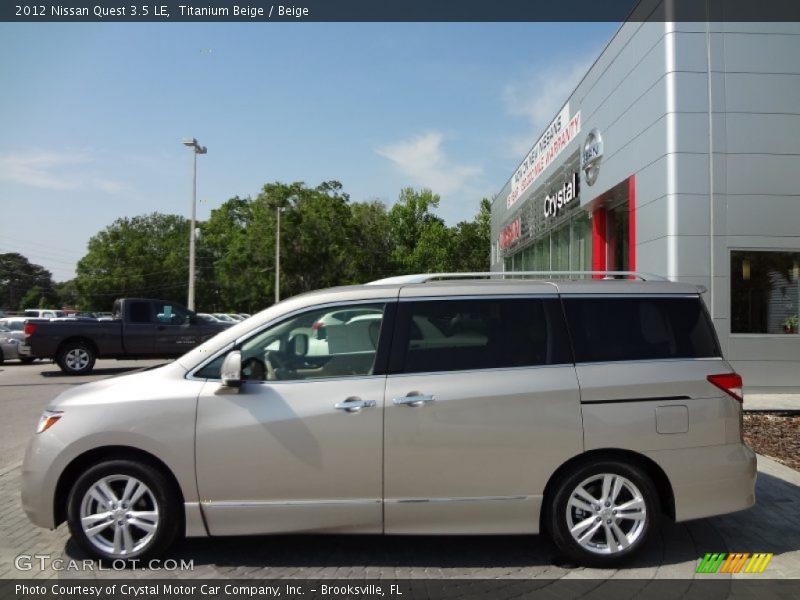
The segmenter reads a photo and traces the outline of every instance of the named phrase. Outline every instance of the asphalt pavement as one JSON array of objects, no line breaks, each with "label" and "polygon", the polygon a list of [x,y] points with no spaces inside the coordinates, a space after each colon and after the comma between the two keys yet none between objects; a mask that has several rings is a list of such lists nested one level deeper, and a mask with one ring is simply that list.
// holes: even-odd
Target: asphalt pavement
[{"label": "asphalt pavement", "polygon": [[[20,467],[26,445],[41,411],[51,398],[69,387],[162,362],[100,360],[91,376],[73,377],[62,375],[57,365],[41,362],[23,366],[9,361],[0,368],[0,578],[193,578],[303,578],[412,579],[421,578],[486,579],[685,579],[769,577],[800,578],[800,473],[760,456],[756,507],[735,514],[677,524],[665,523],[653,544],[628,568],[617,570],[577,568],[561,563],[552,544],[544,536],[419,536],[397,537],[367,536],[267,536],[183,540],[161,563],[124,570],[104,569],[86,558],[71,540],[65,524],[51,532],[31,525],[21,509],[19,495]],[[775,555],[762,575],[696,574],[697,566],[708,552],[769,552]]]}]

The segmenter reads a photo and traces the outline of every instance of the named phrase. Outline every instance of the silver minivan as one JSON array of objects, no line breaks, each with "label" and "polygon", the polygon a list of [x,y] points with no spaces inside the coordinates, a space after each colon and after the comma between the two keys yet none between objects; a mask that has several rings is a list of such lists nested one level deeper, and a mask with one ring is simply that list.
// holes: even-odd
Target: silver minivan
[{"label": "silver minivan", "polygon": [[[756,458],[742,440],[742,380],[724,359],[697,286],[662,281],[623,279],[536,280],[504,277],[472,278],[416,275],[314,292],[288,299],[223,332],[170,364],[154,369],[83,385],[63,393],[48,406],[28,447],[23,469],[23,507],[34,524],[51,529],[66,520],[74,539],[90,554],[108,560],[152,557],[164,551],[179,536],[214,536],[300,532],[378,534],[549,534],[563,554],[582,564],[610,567],[636,555],[654,534],[661,518],[683,521],[742,510],[755,503]],[[315,324],[332,312],[352,310],[355,318],[327,323],[324,339],[316,335]]]}]

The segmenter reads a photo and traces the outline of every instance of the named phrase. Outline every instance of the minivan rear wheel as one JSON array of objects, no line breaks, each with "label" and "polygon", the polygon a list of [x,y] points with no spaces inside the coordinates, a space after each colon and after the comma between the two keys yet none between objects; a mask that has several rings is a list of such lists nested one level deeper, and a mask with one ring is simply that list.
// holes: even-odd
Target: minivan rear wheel
[{"label": "minivan rear wheel", "polygon": [[178,535],[181,520],[174,487],[161,472],[148,465],[128,460],[118,459],[96,464],[79,477],[71,489],[67,502],[68,525],[73,538],[90,555],[108,561],[146,559],[158,556],[171,545]]},{"label": "minivan rear wheel", "polygon": [[657,529],[660,512],[660,505],[657,493],[648,475],[638,467],[621,461],[609,460],[577,467],[561,480],[556,490],[548,521],[548,528],[556,545],[567,557],[580,564],[599,567],[612,567],[624,563],[644,547]]}]

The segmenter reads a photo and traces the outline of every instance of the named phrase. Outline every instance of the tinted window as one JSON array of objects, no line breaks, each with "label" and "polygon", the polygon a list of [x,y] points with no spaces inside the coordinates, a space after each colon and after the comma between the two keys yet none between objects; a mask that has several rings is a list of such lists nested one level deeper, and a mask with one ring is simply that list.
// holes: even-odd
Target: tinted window
[{"label": "tinted window", "polygon": [[564,298],[564,304],[577,362],[600,362],[604,361],[718,357],[720,353],[713,327],[699,298],[596,298]]},{"label": "tinted window", "polygon": [[488,299],[484,300],[456,300],[401,302],[398,311],[398,333],[392,368],[393,372],[432,372],[530,366],[570,362],[567,337],[563,324],[563,317],[557,300],[527,299]]},{"label": "tinted window", "polygon": [[129,321],[132,323],[150,323],[151,320],[150,315],[150,302],[131,302],[128,304],[129,316]]}]

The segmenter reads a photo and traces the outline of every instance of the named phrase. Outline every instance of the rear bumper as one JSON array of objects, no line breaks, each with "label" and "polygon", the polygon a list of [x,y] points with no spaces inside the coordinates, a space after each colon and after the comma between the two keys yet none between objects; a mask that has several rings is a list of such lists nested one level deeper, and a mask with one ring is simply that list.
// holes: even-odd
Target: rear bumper
[{"label": "rear bumper", "polygon": [[645,453],[664,470],[672,486],[675,503],[676,522],[724,514],[746,509],[755,504],[755,485],[757,473],[756,454],[744,444],[736,444],[650,452]]}]

